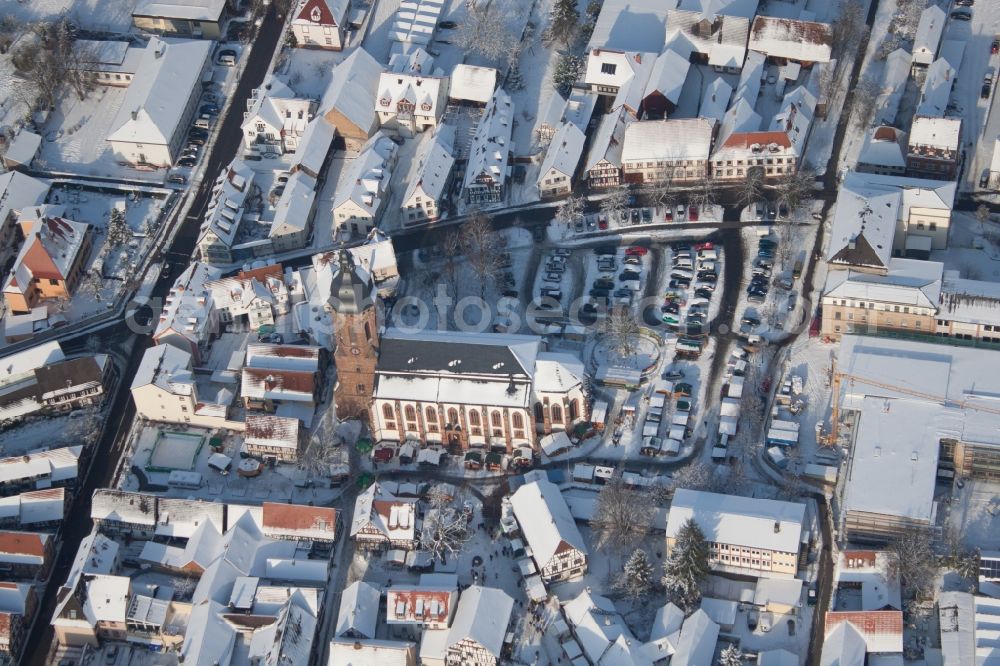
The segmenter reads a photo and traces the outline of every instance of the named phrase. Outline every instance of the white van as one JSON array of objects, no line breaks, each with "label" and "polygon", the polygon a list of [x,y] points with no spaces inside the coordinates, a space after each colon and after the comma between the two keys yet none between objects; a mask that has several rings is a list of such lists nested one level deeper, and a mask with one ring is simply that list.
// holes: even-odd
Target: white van
[{"label": "white van", "polygon": [[698,252],[698,258],[701,260],[705,260],[718,261],[718,254],[717,250],[713,248],[714,249],[705,249]]},{"label": "white van", "polygon": [[691,259],[686,257],[682,257],[680,258],[676,258],[674,262],[674,267],[676,268],[689,269],[693,267]]}]

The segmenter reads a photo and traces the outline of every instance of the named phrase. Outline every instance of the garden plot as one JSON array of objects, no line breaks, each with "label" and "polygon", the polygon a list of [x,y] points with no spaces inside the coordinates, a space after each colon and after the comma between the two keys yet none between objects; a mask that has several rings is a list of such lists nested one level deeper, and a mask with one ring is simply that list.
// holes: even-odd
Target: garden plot
[{"label": "garden plot", "polygon": [[312,98],[320,102],[328,86],[333,69],[348,56],[348,52],[340,51],[328,51],[321,49],[291,48],[284,51],[281,61],[275,69],[275,76],[282,81],[298,96]]},{"label": "garden plot", "polygon": [[57,448],[87,443],[95,438],[101,428],[100,413],[96,411],[80,410],[72,416],[68,414],[48,416],[40,415],[31,416],[19,424],[4,428],[0,433],[0,458],[23,455],[32,450],[43,448]]}]

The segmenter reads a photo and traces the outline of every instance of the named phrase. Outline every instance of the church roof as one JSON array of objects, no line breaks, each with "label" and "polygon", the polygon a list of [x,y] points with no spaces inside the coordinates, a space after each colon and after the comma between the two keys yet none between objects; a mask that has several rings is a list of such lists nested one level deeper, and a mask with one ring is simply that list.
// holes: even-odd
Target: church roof
[{"label": "church roof", "polygon": [[357,264],[352,254],[346,251],[340,251],[338,259],[339,267],[332,279],[330,291],[329,303],[333,310],[340,314],[358,314],[373,304],[372,296],[374,285],[370,274]]}]

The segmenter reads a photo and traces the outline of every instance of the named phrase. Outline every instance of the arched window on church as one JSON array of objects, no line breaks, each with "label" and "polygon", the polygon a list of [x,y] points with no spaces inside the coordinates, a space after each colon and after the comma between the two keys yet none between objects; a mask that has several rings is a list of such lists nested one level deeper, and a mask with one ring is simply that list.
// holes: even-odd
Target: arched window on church
[{"label": "arched window on church", "polygon": [[551,419],[553,423],[562,424],[563,420],[562,409],[558,404],[552,404],[551,408]]}]

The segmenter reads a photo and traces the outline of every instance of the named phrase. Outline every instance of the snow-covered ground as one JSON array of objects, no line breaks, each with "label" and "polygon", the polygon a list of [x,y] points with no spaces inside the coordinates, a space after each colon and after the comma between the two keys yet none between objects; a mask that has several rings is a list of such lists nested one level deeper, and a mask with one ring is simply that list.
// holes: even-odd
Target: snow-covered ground
[{"label": "snow-covered ground", "polygon": [[0,430],[0,458],[18,456],[39,448],[57,448],[81,444],[84,431],[89,422],[82,411],[80,415],[71,418],[68,414],[56,416],[34,416],[15,426]]},{"label": "snow-covered ground", "polygon": [[113,2],[98,0],[0,0],[0,16],[12,16],[20,22],[29,23],[57,20],[64,17],[86,30],[119,33],[129,33],[132,27],[132,11],[139,1],[135,0],[117,0]]},{"label": "snow-covered ground", "polygon": [[997,238],[997,223],[988,221],[985,236],[973,214],[961,211],[953,211],[949,235],[949,241],[947,249],[932,251],[931,260],[943,262],[946,270],[958,270],[962,278],[1000,282],[1000,248],[991,238]]}]

